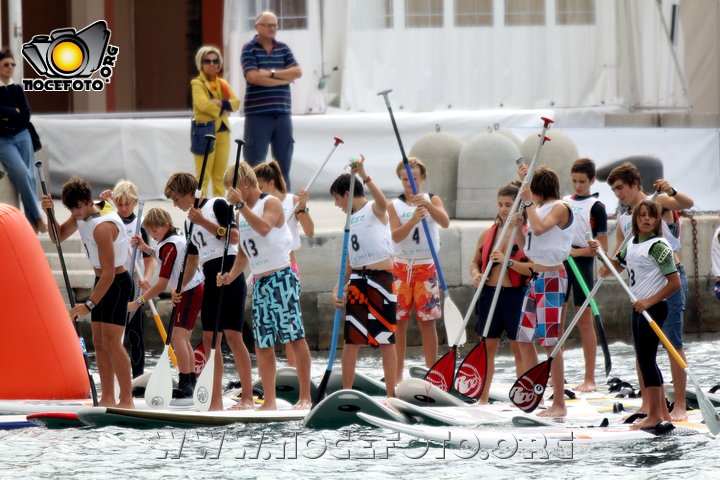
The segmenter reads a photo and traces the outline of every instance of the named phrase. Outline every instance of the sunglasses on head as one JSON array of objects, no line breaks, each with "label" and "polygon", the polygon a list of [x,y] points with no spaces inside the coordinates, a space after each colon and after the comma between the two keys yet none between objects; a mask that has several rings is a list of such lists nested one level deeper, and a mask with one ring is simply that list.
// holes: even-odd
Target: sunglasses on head
[{"label": "sunglasses on head", "polygon": [[206,58],[204,59],[202,59],[202,63],[205,64],[214,64],[218,65],[220,64],[220,60],[217,58],[210,59]]}]

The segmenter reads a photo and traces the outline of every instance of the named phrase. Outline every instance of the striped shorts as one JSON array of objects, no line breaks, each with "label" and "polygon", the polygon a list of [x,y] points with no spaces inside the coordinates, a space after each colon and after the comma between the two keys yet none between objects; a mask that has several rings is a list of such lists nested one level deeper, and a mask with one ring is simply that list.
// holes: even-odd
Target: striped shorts
[{"label": "striped shorts", "polygon": [[539,338],[541,346],[551,347],[557,344],[560,332],[562,307],[567,289],[567,277],[565,269],[552,271],[536,273],[529,285],[523,302],[520,321],[517,332],[517,342],[532,342],[534,338]]},{"label": "striped shorts", "polygon": [[365,344],[372,345],[395,344],[396,318],[396,295],[394,291],[394,278],[392,272],[383,270],[352,270],[348,290],[344,334],[345,344]]},{"label": "striped shorts", "polygon": [[300,289],[299,279],[290,266],[261,278],[256,279],[252,294],[253,332],[257,347],[262,348],[274,347],[277,338],[282,344],[305,338],[305,333],[299,301]]}]

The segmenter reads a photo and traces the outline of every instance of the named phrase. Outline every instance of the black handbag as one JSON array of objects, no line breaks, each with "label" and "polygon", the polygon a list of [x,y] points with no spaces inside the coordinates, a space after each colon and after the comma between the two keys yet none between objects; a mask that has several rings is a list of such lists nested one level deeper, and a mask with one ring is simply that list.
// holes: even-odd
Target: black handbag
[{"label": "black handbag", "polygon": [[[215,135],[215,121],[211,121],[203,123],[197,123],[194,118],[191,121],[191,147],[190,149],[193,154],[202,155],[205,153],[206,143],[205,135],[209,134],[211,135]],[[214,152],[214,142],[211,142],[209,153]]]},{"label": "black handbag", "polygon": [[42,149],[42,144],[39,136],[34,126],[30,121],[27,127],[33,146],[34,152],[37,152]]}]

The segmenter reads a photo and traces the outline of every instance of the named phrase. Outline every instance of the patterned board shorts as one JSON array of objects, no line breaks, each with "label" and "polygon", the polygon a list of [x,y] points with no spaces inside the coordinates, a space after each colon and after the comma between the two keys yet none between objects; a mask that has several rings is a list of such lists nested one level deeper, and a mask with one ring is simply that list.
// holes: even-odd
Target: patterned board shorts
[{"label": "patterned board shorts", "polygon": [[396,296],[394,289],[392,272],[381,270],[353,270],[351,274],[348,289],[344,334],[345,344],[365,344],[372,345],[395,344],[396,316]]},{"label": "patterned board shorts", "polygon": [[517,342],[532,342],[534,338],[539,338],[541,346],[550,347],[556,345],[559,337],[561,314],[567,286],[567,277],[565,269],[545,272],[538,272],[531,281],[523,302],[520,322],[517,332]]},{"label": "patterned board shorts", "polygon": [[416,314],[416,318],[420,321],[435,320],[441,317],[439,285],[436,269],[434,263],[420,264],[403,263],[395,261],[394,266],[394,274],[396,278],[394,284],[397,295],[397,306],[396,315],[398,320],[408,320],[414,306]]},{"label": "patterned board shorts", "polygon": [[282,344],[305,338],[305,333],[299,301],[300,287],[298,278],[292,268],[288,267],[256,280],[252,293],[253,331],[256,343],[259,348],[267,348],[275,346],[277,338]]}]

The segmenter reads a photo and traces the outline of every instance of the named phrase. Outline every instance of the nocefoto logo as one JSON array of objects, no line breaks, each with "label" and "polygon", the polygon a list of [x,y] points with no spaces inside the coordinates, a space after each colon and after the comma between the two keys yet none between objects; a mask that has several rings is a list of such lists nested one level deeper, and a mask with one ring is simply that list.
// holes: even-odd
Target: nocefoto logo
[{"label": "nocefoto logo", "polygon": [[[110,33],[105,20],[99,20],[80,31],[70,28],[54,29],[50,35],[37,35],[22,46],[22,55],[39,75],[46,77],[46,79],[34,78],[23,78],[23,86],[26,91],[102,91],[110,81],[120,47],[109,45]],[[97,72],[94,78],[90,78]]]}]

